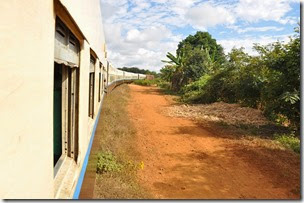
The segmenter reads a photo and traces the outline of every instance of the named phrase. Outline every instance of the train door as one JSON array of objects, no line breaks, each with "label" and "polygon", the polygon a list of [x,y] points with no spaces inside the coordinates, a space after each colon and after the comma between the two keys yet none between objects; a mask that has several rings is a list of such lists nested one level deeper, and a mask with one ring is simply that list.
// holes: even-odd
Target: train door
[{"label": "train door", "polygon": [[79,55],[80,47],[79,42],[67,27],[57,18],[56,21],[55,46],[54,79],[53,116],[53,129],[54,167],[58,169],[58,165],[60,165],[66,156],[67,156],[77,161],[79,150],[78,138],[79,100]]}]

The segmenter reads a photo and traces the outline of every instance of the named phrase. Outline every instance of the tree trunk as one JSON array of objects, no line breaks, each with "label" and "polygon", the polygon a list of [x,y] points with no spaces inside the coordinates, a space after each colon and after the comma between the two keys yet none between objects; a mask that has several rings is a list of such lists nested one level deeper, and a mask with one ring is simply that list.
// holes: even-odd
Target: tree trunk
[{"label": "tree trunk", "polygon": [[179,91],[181,87],[181,84],[182,74],[178,72],[173,74],[171,84],[172,84],[171,86],[171,90],[175,92],[178,92]]}]

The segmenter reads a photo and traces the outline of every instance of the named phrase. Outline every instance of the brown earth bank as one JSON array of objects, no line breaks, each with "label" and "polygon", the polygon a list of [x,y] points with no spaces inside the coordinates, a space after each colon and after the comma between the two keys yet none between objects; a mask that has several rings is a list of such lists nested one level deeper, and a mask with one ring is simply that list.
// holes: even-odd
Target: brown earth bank
[{"label": "brown earth bank", "polygon": [[143,170],[138,171],[138,177],[144,188],[156,198],[165,199],[300,199],[300,156],[291,151],[256,143],[226,134],[224,130],[217,130],[216,126],[211,129],[205,127],[198,122],[189,118],[183,118],[170,116],[166,113],[166,109],[175,105],[175,103],[170,96],[163,95],[157,87],[146,87],[130,85],[131,93],[131,98],[128,104],[128,111],[137,131],[136,147],[145,166]]}]

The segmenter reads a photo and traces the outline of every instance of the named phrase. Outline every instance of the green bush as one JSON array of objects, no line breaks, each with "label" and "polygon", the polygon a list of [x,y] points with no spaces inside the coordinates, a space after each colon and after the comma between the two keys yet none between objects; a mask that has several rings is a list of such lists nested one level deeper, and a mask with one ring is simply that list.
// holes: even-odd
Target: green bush
[{"label": "green bush", "polygon": [[277,118],[278,115],[282,115],[287,117],[291,123],[291,127],[293,127],[300,131],[300,83],[301,79],[300,70],[300,39],[299,34],[293,38],[286,44],[278,42],[269,45],[265,47],[257,46],[256,48],[260,53],[261,57],[260,57],[264,64],[269,70],[269,73],[264,83],[263,88],[261,95],[262,106],[264,107],[264,111],[267,116],[273,118]]},{"label": "green bush", "polygon": [[148,80],[144,79],[146,80],[136,80],[135,79],[134,84],[144,86],[150,86],[158,84],[157,83],[157,81],[155,80]]},{"label": "green bush", "polygon": [[190,103],[210,103],[214,101],[214,98],[210,95],[206,95],[209,93],[205,90],[207,89],[206,86],[209,81],[210,81],[211,77],[210,75],[204,75],[197,81],[193,82],[188,85],[185,86],[182,90],[182,95],[181,99],[183,102]]},{"label": "green bush", "polygon": [[300,141],[299,137],[298,139],[294,134],[287,135],[289,134],[284,134],[282,135],[277,135],[275,139],[278,141],[283,145],[288,148],[292,149],[294,152],[299,153],[300,153],[301,146]]},{"label": "green bush", "polygon": [[118,163],[117,158],[110,152],[101,152],[98,154],[97,169],[97,173],[101,174],[109,172],[117,172],[121,171],[122,167],[123,167],[122,164]]},{"label": "green bush", "polygon": [[255,50],[260,54],[256,56],[250,56],[245,53],[243,49],[234,49],[227,55],[228,61],[208,73],[204,74],[196,81],[192,81],[188,85],[184,86],[180,92],[182,95],[181,101],[188,103],[211,103],[220,101],[230,103],[238,103],[242,105],[254,108],[258,108],[263,111],[264,115],[273,121],[282,125],[286,124],[293,129],[299,131],[300,129],[300,39],[298,34],[287,43],[278,42],[263,46],[256,45]]},{"label": "green bush", "polygon": [[254,56],[247,54],[244,48],[233,48],[229,54],[225,56],[222,49],[211,36],[210,34],[199,32],[194,36],[189,36],[180,43],[176,52],[176,56],[170,53],[167,54],[168,59],[167,64],[164,68],[160,70],[160,77],[165,80],[171,83],[171,91],[182,95],[182,101],[189,103],[210,103],[218,101],[233,103],[238,103],[244,106],[259,108],[271,120],[275,122],[282,122],[295,130],[300,131],[300,90],[301,74],[300,63],[301,43],[299,29],[298,27],[294,36],[290,36],[289,42],[282,42],[278,41],[265,46],[255,44],[254,49],[258,54]]},{"label": "green bush", "polygon": [[217,101],[221,101],[231,103],[236,102],[235,90],[233,76],[230,69],[225,69],[211,75],[206,75],[202,76],[199,80],[190,84],[183,88],[183,92],[182,101],[189,103],[212,103]]},{"label": "green bush", "polygon": [[171,84],[168,82],[161,80],[159,80],[157,84],[157,86],[163,89],[169,90],[170,88],[171,90]]}]

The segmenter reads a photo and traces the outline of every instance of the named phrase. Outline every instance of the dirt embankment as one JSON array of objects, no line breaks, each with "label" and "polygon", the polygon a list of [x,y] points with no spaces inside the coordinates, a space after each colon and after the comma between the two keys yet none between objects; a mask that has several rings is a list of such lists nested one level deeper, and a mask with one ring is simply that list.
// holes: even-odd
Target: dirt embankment
[{"label": "dirt embankment", "polygon": [[141,183],[155,198],[170,199],[298,199],[300,195],[300,157],[291,151],[276,148],[270,148],[250,142],[244,142],[235,137],[226,135],[224,131],[210,130],[189,119],[166,114],[164,109],[174,107],[174,102],[167,96],[162,95],[156,87],[145,87],[130,85],[132,98],[128,106],[128,111],[137,130],[137,139],[136,146],[146,167],[137,173]]}]

